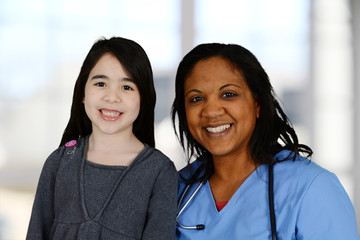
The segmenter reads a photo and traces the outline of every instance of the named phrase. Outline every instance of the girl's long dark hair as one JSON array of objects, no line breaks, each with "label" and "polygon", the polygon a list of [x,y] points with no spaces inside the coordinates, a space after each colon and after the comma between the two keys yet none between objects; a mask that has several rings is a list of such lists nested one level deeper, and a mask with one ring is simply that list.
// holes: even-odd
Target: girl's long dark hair
[{"label": "girl's long dark hair", "polygon": [[[299,143],[297,135],[287,116],[282,109],[277,99],[267,74],[260,64],[255,56],[248,50],[238,45],[232,44],[209,43],[199,45],[188,53],[179,64],[176,76],[175,91],[175,98],[172,107],[172,118],[173,126],[180,142],[187,155],[189,162],[192,157],[201,157],[200,159],[203,163],[201,168],[205,168],[205,173],[200,180],[205,180],[209,178],[214,170],[211,154],[191,136],[186,119],[184,92],[184,84],[186,79],[193,69],[196,64],[201,60],[216,56],[220,57],[228,61],[232,66],[236,68],[244,75],[246,82],[250,89],[254,98],[260,106],[260,116],[257,121],[254,131],[250,140],[250,152],[255,164],[266,164],[270,165],[274,164],[274,155],[280,151],[286,149],[296,154],[291,155],[295,159],[296,155],[301,153],[309,157],[313,154],[310,147]],[[201,169],[195,173],[190,181],[198,180],[198,174]],[[284,160],[290,159],[290,156]]]},{"label": "girl's long dark hair", "polygon": [[114,37],[109,39],[102,38],[95,42],[86,57],[81,68],[79,75],[75,84],[70,117],[69,121],[64,131],[60,144],[60,146],[71,140],[77,139],[81,137],[89,135],[92,131],[92,125],[90,120],[86,114],[83,102],[85,91],[85,86],[91,71],[98,61],[105,53],[112,53],[126,69],[131,76],[138,88],[140,93],[140,113],[133,125],[133,131],[135,136],[141,141],[153,147],[155,146],[154,131],[154,111],[156,99],[156,95],[153,80],[153,75],[151,65],[146,53],[140,45],[133,41],[128,39],[118,37]]}]

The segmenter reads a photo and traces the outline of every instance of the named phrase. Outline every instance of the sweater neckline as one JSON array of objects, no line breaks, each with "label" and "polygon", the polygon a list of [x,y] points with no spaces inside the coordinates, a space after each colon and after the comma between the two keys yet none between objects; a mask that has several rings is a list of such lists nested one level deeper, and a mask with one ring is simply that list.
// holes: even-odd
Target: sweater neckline
[{"label": "sweater neckline", "polygon": [[79,185],[80,192],[83,211],[86,219],[90,221],[98,221],[102,215],[107,206],[111,200],[122,180],[132,168],[132,167],[140,162],[143,157],[144,154],[150,149],[149,145],[145,144],[145,148],[141,151],[131,164],[125,168],[123,173],[119,176],[114,185],[109,195],[97,214],[92,218],[90,216],[87,208],[85,196],[85,168],[87,160],[86,159],[87,151],[88,147],[89,135],[85,137],[84,136],[81,146],[83,149],[81,157],[80,166],[80,182],[79,180],[80,187]]}]

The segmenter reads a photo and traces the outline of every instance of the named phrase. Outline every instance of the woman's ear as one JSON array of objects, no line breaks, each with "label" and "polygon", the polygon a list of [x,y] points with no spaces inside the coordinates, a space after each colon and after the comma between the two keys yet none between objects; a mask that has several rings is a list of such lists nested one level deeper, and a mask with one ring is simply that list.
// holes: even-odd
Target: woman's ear
[{"label": "woman's ear", "polygon": [[256,118],[258,119],[260,116],[261,100],[257,95],[256,93],[256,96],[254,96],[256,111]]},{"label": "woman's ear", "polygon": [[258,101],[256,101],[256,118],[258,119],[260,116],[260,103],[259,105]]}]

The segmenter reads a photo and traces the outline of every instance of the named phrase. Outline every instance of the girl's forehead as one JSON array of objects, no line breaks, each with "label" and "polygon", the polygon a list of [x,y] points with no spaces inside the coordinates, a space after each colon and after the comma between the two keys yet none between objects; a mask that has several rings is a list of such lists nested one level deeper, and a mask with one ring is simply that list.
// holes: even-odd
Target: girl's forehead
[{"label": "girl's forehead", "polygon": [[116,56],[111,53],[104,53],[98,60],[89,73],[88,79],[92,78],[93,75],[100,74],[111,76],[124,76],[127,78],[131,79],[131,76],[125,66],[120,62]]}]

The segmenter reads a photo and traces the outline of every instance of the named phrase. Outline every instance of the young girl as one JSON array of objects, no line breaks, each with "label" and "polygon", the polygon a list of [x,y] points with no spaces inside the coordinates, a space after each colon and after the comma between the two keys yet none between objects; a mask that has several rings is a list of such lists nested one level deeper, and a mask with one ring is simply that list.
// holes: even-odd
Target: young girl
[{"label": "young girl", "polygon": [[44,165],[38,185],[27,235],[27,240],[34,239],[87,239],[125,240],[142,239],[175,239],[175,227],[177,187],[177,174],[173,163],[164,155],[154,148],[154,121],[155,93],[151,66],[145,51],[131,39],[115,38],[98,40],[90,50],[84,62],[75,86],[70,119],[62,137],[60,147],[50,155]]}]

